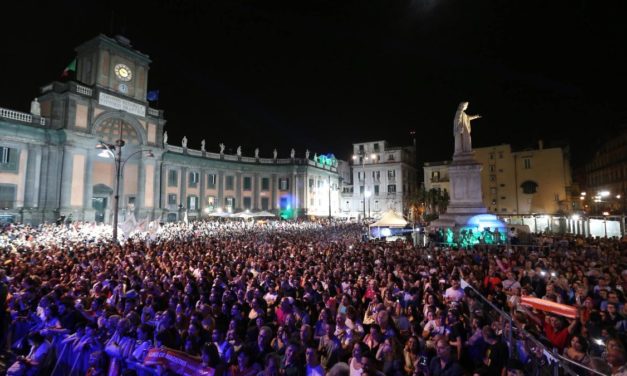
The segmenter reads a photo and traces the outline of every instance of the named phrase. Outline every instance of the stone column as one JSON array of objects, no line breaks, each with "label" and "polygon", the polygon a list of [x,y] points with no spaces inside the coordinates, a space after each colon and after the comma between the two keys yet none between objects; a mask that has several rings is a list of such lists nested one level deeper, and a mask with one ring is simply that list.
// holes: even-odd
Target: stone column
[{"label": "stone column", "polygon": [[182,167],[179,169],[180,177],[180,188],[179,190],[180,194],[180,198],[179,203],[182,204],[185,209],[189,209],[187,207],[187,174],[188,170],[186,167]]},{"label": "stone column", "polygon": [[259,200],[260,202],[260,178],[259,173],[255,172],[253,178],[253,208],[255,211],[259,210],[260,205]]},{"label": "stone column", "polygon": [[89,221],[95,221],[94,213],[95,213],[92,207],[93,191],[93,151],[89,150],[86,150],[86,156],[84,182],[84,198],[83,207],[85,215],[84,216],[84,220]]},{"label": "stone column", "polygon": [[242,199],[242,173],[239,171],[237,171],[235,177],[235,181],[236,207],[232,209],[235,213],[237,207],[237,209],[241,209],[243,206],[241,201]]},{"label": "stone column", "polygon": [[137,194],[135,206],[136,210],[134,211],[137,213],[136,220],[139,221],[144,217],[146,212],[145,197],[146,177],[145,164],[147,161],[142,154],[138,162],[138,171],[137,190]]},{"label": "stone column", "polygon": [[61,178],[60,201],[60,205],[61,215],[66,215],[71,205],[71,194],[72,176],[73,158],[73,154],[66,146],[63,150]]},{"label": "stone column", "polygon": [[199,187],[199,213],[200,211],[199,217],[202,217],[205,209],[207,205],[206,199],[206,195],[205,190],[207,176],[206,171],[201,169],[199,172],[199,180],[200,178]]},{"label": "stone column", "polygon": [[272,210],[277,209],[277,202],[276,204],[277,198],[277,190],[278,186],[277,181],[277,175],[272,173],[271,178],[271,198],[270,209]]},{"label": "stone column", "polygon": [[26,169],[24,203],[24,208],[33,208],[38,206],[40,178],[40,170],[41,158],[39,146],[29,145],[28,150],[27,164]]},{"label": "stone column", "polygon": [[160,183],[160,195],[155,195],[155,200],[161,200],[155,207],[163,210],[167,208],[167,193],[168,165],[160,161],[158,161],[155,170],[158,177],[156,180]]},{"label": "stone column", "polygon": [[225,207],[224,196],[224,183],[225,185],[224,179],[225,179],[223,170],[221,170],[217,172],[217,176],[218,194],[217,201],[215,206],[218,208],[223,208]]}]

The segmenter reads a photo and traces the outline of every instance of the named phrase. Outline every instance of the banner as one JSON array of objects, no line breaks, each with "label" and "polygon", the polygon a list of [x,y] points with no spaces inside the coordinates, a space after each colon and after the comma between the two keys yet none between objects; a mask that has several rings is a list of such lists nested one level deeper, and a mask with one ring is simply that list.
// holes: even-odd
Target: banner
[{"label": "banner", "polygon": [[563,316],[572,319],[576,318],[577,314],[577,308],[567,305],[561,304],[546,300],[528,296],[522,296],[521,299],[520,304],[527,306],[530,306],[534,308]]},{"label": "banner", "polygon": [[155,366],[159,365],[181,376],[214,376],[215,369],[208,367],[204,367],[199,359],[191,356],[183,352],[165,348],[155,348],[150,349],[144,360],[144,365],[149,366]]}]

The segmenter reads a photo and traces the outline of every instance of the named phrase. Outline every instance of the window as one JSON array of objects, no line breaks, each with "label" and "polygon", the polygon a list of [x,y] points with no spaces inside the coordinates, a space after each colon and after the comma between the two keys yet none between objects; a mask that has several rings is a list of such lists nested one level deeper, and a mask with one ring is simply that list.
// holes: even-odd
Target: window
[{"label": "window", "polygon": [[524,160],[523,158],[524,168],[525,169],[531,169],[531,159],[527,158],[525,158]]},{"label": "window", "polygon": [[492,174],[493,173],[496,171],[496,166],[492,164],[490,165],[489,166],[489,170]]},{"label": "window", "polygon": [[281,178],[279,181],[279,190],[285,191],[289,190],[289,179],[287,178]]},{"label": "window", "polygon": [[10,148],[4,147],[0,147],[0,164],[8,164],[10,160],[11,150]]},{"label": "window", "polygon": [[395,177],[395,170],[388,170],[388,178],[390,179],[394,179]]},{"label": "window", "polygon": [[432,181],[433,182],[439,182],[440,178],[440,172],[438,171],[432,171],[432,177],[431,175]]},{"label": "window", "polygon": [[225,185],[225,189],[228,190],[233,190],[234,188],[234,176],[226,176]]},{"label": "window", "polygon": [[215,204],[216,200],[215,196],[208,196],[207,199],[207,207],[208,211],[213,211],[215,208]]},{"label": "window", "polygon": [[309,183],[308,185],[310,190],[313,190],[314,186],[314,179],[309,179]]},{"label": "window", "polygon": [[187,208],[190,210],[198,210],[198,197],[193,195],[187,197]]},{"label": "window", "polygon": [[390,184],[392,185],[388,185],[388,190],[387,188],[388,193],[395,194],[396,192],[396,185],[394,184]]},{"label": "window", "polygon": [[491,175],[489,176],[490,182],[495,182],[496,180],[496,175]]},{"label": "window", "polygon": [[264,210],[269,210],[269,198],[267,197],[262,197],[261,200],[261,209]]},{"label": "window", "polygon": [[533,194],[537,192],[538,185],[536,182],[528,180],[528,181],[523,182],[520,187],[523,189],[523,193],[526,194]]},{"label": "window", "polygon": [[171,187],[177,187],[178,185],[178,172],[175,170],[169,170],[168,175],[168,186]]},{"label": "window", "polygon": [[394,161],[395,159],[393,154],[389,154],[388,157],[388,161]]},{"label": "window", "polygon": [[0,147],[0,171],[11,171],[18,172],[19,155],[19,150],[17,149],[6,147]]},{"label": "window", "polygon": [[128,196],[127,199],[127,204],[130,205],[134,205],[136,201],[136,197],[134,196]]},{"label": "window", "polygon": [[270,186],[270,179],[266,177],[263,177],[261,181],[261,190],[266,191],[268,191]]},{"label": "window", "polygon": [[497,154],[499,154],[499,159],[503,159],[503,152],[501,151]]},{"label": "window", "polygon": [[502,208],[501,211],[503,212],[507,212],[507,209],[506,208]]},{"label": "window", "polygon": [[191,187],[195,187],[198,185],[199,179],[199,173],[197,172],[190,172],[189,175],[189,179],[188,186]]},{"label": "window", "polygon": [[176,205],[177,203],[177,195],[175,194],[168,194],[168,205]]},{"label": "window", "polygon": [[216,187],[216,174],[208,174],[207,177],[207,188],[210,189],[215,189]]},{"label": "window", "polygon": [[235,205],[235,199],[232,197],[226,197],[225,200],[225,207],[227,210],[228,211],[233,209]]},{"label": "window", "polygon": [[374,185],[374,195],[377,196],[379,195],[379,185]]},{"label": "window", "polygon": [[364,154],[364,145],[359,145],[359,152],[360,154]]},{"label": "window", "polygon": [[364,194],[365,190],[365,186],[361,185],[360,188],[359,194],[360,193],[362,195]]},{"label": "window", "polygon": [[244,177],[243,182],[243,190],[247,191],[251,191],[252,189],[252,178],[247,176],[248,177]]},{"label": "window", "polygon": [[375,200],[374,203],[374,211],[379,211],[380,209],[379,205],[379,201],[377,200]]},{"label": "window", "polygon": [[360,181],[364,180],[365,176],[365,171],[358,171],[357,176],[358,176],[358,180]]},{"label": "window", "polygon": [[373,171],[372,174],[373,180],[378,181],[380,180],[380,171]]},{"label": "window", "polygon": [[350,211],[350,201],[345,201],[345,211]]},{"label": "window", "polygon": [[500,184],[500,187],[505,187],[505,184]]},{"label": "window", "polygon": [[252,198],[250,197],[244,197],[243,200],[243,208],[246,209],[252,209]]},{"label": "window", "polygon": [[16,185],[1,184],[0,187],[0,209],[10,209],[14,208],[14,206],[16,195]]},{"label": "window", "polygon": [[176,222],[177,220],[177,214],[175,213],[168,213],[167,216],[167,222]]},{"label": "window", "polygon": [[492,187],[491,186],[490,191],[491,196],[495,196],[497,193],[497,189],[496,187]]},{"label": "window", "polygon": [[500,198],[501,200],[505,200],[507,198],[505,196],[501,196]]},{"label": "window", "polygon": [[493,160],[494,158],[495,160],[495,156],[494,152],[490,152],[492,153],[489,153],[489,159]]},{"label": "window", "polygon": [[380,151],[379,150],[379,145],[378,143],[374,143],[373,146],[373,150],[376,152]]}]

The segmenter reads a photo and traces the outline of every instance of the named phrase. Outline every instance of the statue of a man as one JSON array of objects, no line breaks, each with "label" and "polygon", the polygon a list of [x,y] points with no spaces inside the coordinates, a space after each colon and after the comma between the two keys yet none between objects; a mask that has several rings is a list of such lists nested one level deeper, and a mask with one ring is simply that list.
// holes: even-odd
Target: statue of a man
[{"label": "statue of a man", "polygon": [[219,145],[220,149],[220,154],[224,154],[225,147],[224,143],[220,143]]},{"label": "statue of a man", "polygon": [[237,151],[237,156],[241,157],[242,153],[241,146],[238,146],[237,150],[236,153]]},{"label": "statue of a man", "polygon": [[185,135],[182,139],[182,146],[183,148],[187,148],[187,139]]},{"label": "statue of a man", "polygon": [[290,154],[291,159],[294,159],[295,157],[295,151],[292,147]]},{"label": "statue of a man", "polygon": [[202,139],[201,142],[201,151],[203,151],[204,153],[205,149],[205,139]]},{"label": "statue of a man", "polygon": [[274,149],[273,154],[273,159],[277,160],[275,159],[277,159],[277,151],[278,150]]},{"label": "statue of a man", "polygon": [[318,156],[316,152],[314,155],[314,158],[313,158],[315,162],[318,162]]},{"label": "statue of a man", "polygon": [[309,159],[310,153],[308,149],[306,149],[305,156],[306,159]]},{"label": "statue of a man", "polygon": [[166,145],[168,144],[168,136],[167,131],[164,131],[163,138],[163,144]]},{"label": "statue of a man", "polygon": [[259,148],[255,148],[254,154],[255,152],[255,158],[259,158]]},{"label": "statue of a man", "polygon": [[472,151],[471,138],[471,121],[482,117],[479,115],[469,115],[464,112],[468,106],[468,102],[461,102],[455,115],[454,122],[454,129],[455,145],[454,154],[470,152]]}]

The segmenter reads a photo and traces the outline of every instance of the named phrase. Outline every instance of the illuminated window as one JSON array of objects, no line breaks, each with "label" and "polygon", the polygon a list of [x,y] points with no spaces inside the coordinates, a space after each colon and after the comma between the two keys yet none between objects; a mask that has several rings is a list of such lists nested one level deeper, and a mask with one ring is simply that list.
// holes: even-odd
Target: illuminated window
[{"label": "illuminated window", "polygon": [[527,158],[526,158],[523,160],[524,164],[524,168],[527,169],[531,169],[531,159]]},{"label": "illuminated window", "polygon": [[187,208],[190,210],[197,210],[198,208],[198,197],[193,195],[189,195],[187,199]]},{"label": "illuminated window", "polygon": [[225,207],[228,211],[230,209],[232,210],[234,208],[235,204],[235,198],[233,197],[226,197],[225,200]]},{"label": "illuminated window", "polygon": [[13,171],[18,172],[19,150],[7,147],[0,147],[0,171]]},{"label": "illuminated window", "polygon": [[207,208],[209,211],[213,211],[215,207],[215,204],[216,200],[215,196],[208,196],[207,199]]},{"label": "illuminated window", "polygon": [[289,179],[287,178],[281,178],[279,181],[279,190],[286,191],[289,189]]}]

